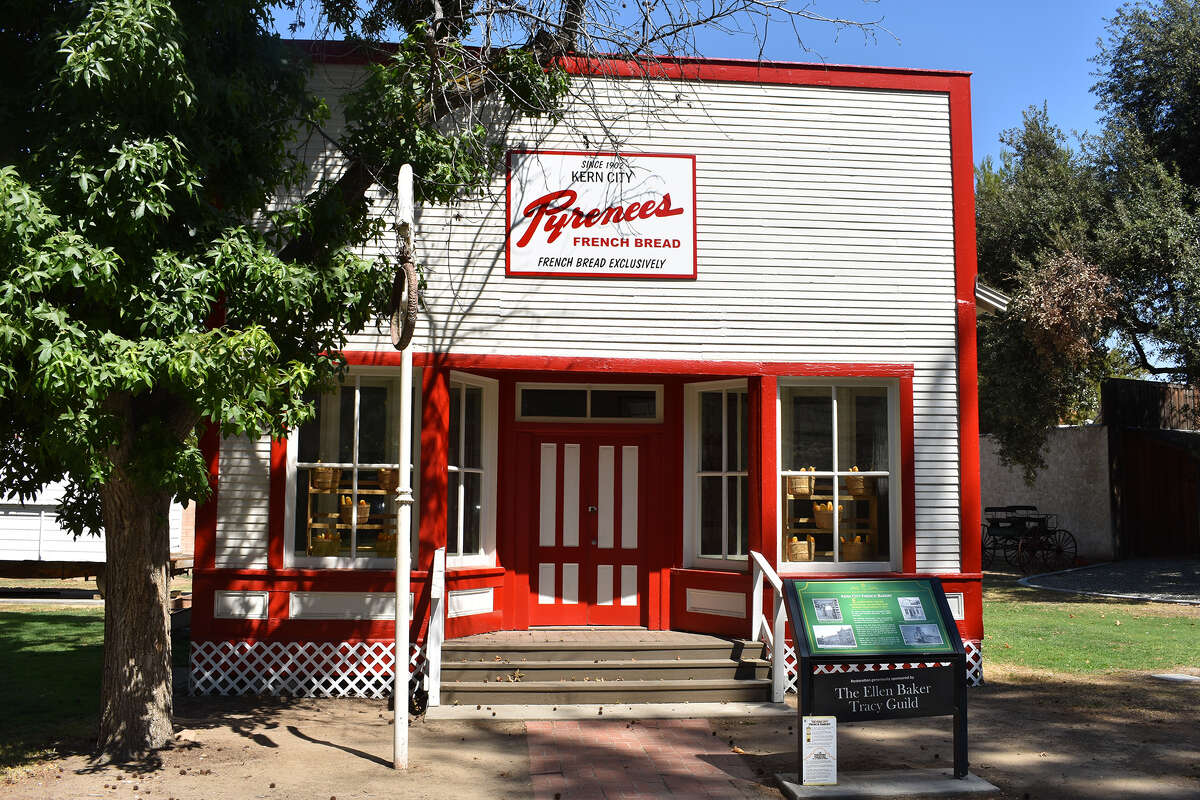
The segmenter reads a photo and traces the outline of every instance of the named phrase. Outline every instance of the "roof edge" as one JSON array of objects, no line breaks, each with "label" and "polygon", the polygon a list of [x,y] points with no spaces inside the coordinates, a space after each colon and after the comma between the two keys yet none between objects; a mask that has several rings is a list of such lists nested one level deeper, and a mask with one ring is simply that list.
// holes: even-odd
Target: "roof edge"
[{"label": "roof edge", "polygon": [[[793,72],[809,73],[890,75],[914,78],[968,78],[973,74],[969,71],[862,65],[724,58],[666,56],[624,56],[607,54],[588,56],[570,56],[564,60],[564,67],[572,74],[619,77],[684,78],[700,80],[727,80],[729,73],[746,74],[753,72],[762,73],[761,83],[790,82],[779,80],[780,73]],[[373,43],[293,39],[285,40],[304,50],[318,64],[365,64],[379,61],[398,47],[397,43]],[[726,77],[713,77],[724,72]]]}]

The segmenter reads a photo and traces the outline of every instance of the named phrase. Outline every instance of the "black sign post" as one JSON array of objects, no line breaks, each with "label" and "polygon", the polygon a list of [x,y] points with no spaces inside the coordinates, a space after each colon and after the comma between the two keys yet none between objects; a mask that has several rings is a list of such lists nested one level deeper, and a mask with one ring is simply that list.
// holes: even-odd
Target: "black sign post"
[{"label": "black sign post", "polygon": [[[939,578],[897,578],[856,581],[786,579],[784,592],[788,615],[795,635],[799,672],[798,775],[803,775],[801,732],[805,715],[834,716],[841,722],[953,715],[954,732],[954,776],[961,779],[968,774],[966,666],[966,654]],[[816,666],[825,664],[931,663],[939,666],[867,672],[814,673]]]}]

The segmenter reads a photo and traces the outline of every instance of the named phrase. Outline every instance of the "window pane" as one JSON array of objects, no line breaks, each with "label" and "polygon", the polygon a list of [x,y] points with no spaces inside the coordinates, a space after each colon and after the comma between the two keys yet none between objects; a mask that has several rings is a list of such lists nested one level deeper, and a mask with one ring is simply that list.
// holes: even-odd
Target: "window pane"
[{"label": "window pane", "polygon": [[731,392],[726,395],[725,450],[726,454],[725,471],[736,471],[740,468],[739,463],[740,450],[738,437],[740,420],[739,405],[739,393]]},{"label": "window pane", "polygon": [[460,555],[459,542],[459,493],[460,473],[451,471],[448,475],[447,532],[447,555]]},{"label": "window pane", "polygon": [[482,432],[482,388],[467,386],[463,397],[465,402],[463,423],[465,428],[465,439],[464,467],[482,468],[481,452]]},{"label": "window pane", "polygon": [[[831,477],[793,476],[783,476],[781,480],[781,493],[783,509],[784,560],[792,562],[832,562],[834,553],[833,536],[834,507],[832,491],[833,486]],[[842,500],[843,514],[844,519],[845,504]]]},{"label": "window pane", "polygon": [[448,432],[449,446],[449,465],[456,466],[461,466],[460,457],[460,435],[462,400],[462,388],[458,385],[451,385],[449,395],[449,428]]},{"label": "window pane", "polygon": [[855,467],[860,471],[887,471],[889,467],[888,452],[889,448],[888,425],[887,390],[882,387],[838,388],[838,449],[839,471],[848,471]]},{"label": "window pane", "polygon": [[481,542],[482,496],[482,474],[473,472],[460,474],[464,484],[463,535],[462,553],[465,555],[478,554],[482,551]]},{"label": "window pane", "polygon": [[338,454],[337,461],[341,463],[349,463],[353,461],[353,435],[355,390],[353,386],[341,387],[338,393],[339,397],[339,421]]},{"label": "window pane", "polygon": [[550,417],[583,418],[587,417],[587,389],[555,389],[523,388],[520,393],[521,397],[521,408],[520,413],[522,417]]},{"label": "window pane", "polygon": [[360,391],[359,430],[359,452],[358,463],[374,464],[379,463],[395,463],[398,448],[389,448],[388,401],[388,388],[383,386],[361,386]]},{"label": "window pane", "polygon": [[306,393],[304,398],[306,402],[314,404],[316,411],[316,417],[311,421],[303,424],[300,428],[297,459],[302,463],[313,463],[324,460],[320,451],[320,439],[321,425],[323,417],[322,412],[323,396],[312,393]]},{"label": "window pane", "polygon": [[748,478],[744,476],[725,477],[727,496],[727,555],[736,556],[746,555],[746,545],[749,520],[748,505]]},{"label": "window pane", "polygon": [[722,392],[702,392],[700,398],[701,407],[700,422],[700,471],[723,471],[722,452]]},{"label": "window pane", "polygon": [[845,476],[839,480],[840,503],[844,509],[841,516],[839,542],[839,561],[862,562],[888,561],[890,557],[889,483],[888,478]]},{"label": "window pane", "polygon": [[723,478],[714,476],[700,478],[700,556],[722,556],[722,488]]},{"label": "window pane", "polygon": [[657,414],[657,395],[655,391],[633,390],[592,390],[591,395],[591,416],[595,418],[646,419],[654,419]]},{"label": "window pane", "polygon": [[833,464],[832,445],[832,403],[829,388],[787,387],[782,390],[781,415],[782,438],[781,469],[786,470],[797,470],[812,467],[819,471],[831,471]]},{"label": "window pane", "polygon": [[749,439],[748,408],[748,395],[745,393],[739,393],[740,403],[740,456],[737,467],[738,471],[748,471],[749,451],[748,447]]}]

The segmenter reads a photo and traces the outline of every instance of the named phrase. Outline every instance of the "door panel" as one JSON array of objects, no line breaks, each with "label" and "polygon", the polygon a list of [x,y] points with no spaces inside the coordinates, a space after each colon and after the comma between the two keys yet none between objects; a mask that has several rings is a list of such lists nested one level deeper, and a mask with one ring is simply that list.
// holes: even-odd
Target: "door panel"
[{"label": "door panel", "polygon": [[531,484],[530,508],[538,508],[538,532],[534,546],[530,625],[640,624],[645,569],[637,543],[648,494],[639,471],[639,460],[644,457],[647,437],[584,434],[525,435],[522,446],[535,454],[532,463],[538,463],[538,474]]}]

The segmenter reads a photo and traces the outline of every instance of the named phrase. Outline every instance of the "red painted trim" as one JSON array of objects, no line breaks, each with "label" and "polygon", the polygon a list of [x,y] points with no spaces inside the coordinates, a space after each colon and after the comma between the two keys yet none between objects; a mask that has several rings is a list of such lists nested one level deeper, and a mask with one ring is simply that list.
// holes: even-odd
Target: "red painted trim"
[{"label": "red painted trim", "polygon": [[899,411],[901,438],[901,484],[902,558],[901,563],[903,572],[910,574],[916,571],[916,515],[915,486],[915,436],[913,390],[913,379],[909,376],[900,379],[899,396]]},{"label": "red painted trim", "polygon": [[750,454],[749,485],[758,489],[751,493],[749,546],[762,554],[769,564],[777,563],[777,541],[779,526],[779,510],[777,500],[779,493],[779,480],[777,458],[777,430],[776,410],[778,391],[778,380],[773,376],[752,377],[748,382]]},{"label": "red painted trim", "polygon": [[[588,58],[574,57],[563,60],[563,66],[570,74],[603,76],[724,81],[805,85],[828,85],[867,88],[891,88],[946,92],[946,88],[929,88],[926,84],[937,86],[937,81],[970,75],[970,72],[905,68],[761,61],[743,59],[652,56],[643,58],[622,58],[615,55]],[[293,40],[296,47],[305,51],[318,64],[355,64],[378,63],[398,48],[391,43],[367,46],[361,43],[321,41]],[[897,85],[876,85],[889,79]]]},{"label": "red painted trim", "polygon": [[[498,480],[497,537],[497,559],[505,567],[504,596],[508,602],[504,605],[502,628],[527,630],[531,588],[530,583],[531,565],[529,548],[525,546],[518,521],[522,512],[523,504],[516,492],[503,490]],[[498,463],[499,475],[531,475],[532,465],[528,463],[527,454],[518,447],[517,432],[513,423],[515,419],[515,383],[510,376],[504,375],[499,378]]]},{"label": "red painted trim", "polygon": [[422,420],[420,441],[421,453],[421,471],[419,509],[419,551],[417,563],[419,569],[428,570],[432,568],[434,550],[447,546],[447,519],[449,407],[449,369],[445,367],[434,367],[423,370],[422,403]]},{"label": "red painted trim", "polygon": [[[699,379],[761,375],[812,377],[911,377],[915,371],[913,365],[892,363],[732,361],[520,355],[501,355],[450,353],[414,353],[414,365],[420,367],[434,366],[445,369],[543,372],[550,371],[574,373],[665,375],[693,376]],[[393,351],[344,351],[342,355],[350,366],[400,366],[400,354]]]},{"label": "red painted trim", "polygon": [[977,262],[969,78],[961,77],[953,80],[950,95],[950,125],[955,240],[957,350],[958,360],[960,516],[960,568],[965,572],[978,572],[981,562],[981,497],[979,464],[978,385],[975,290],[977,271]]},{"label": "red painted trim", "polygon": [[284,565],[284,552],[286,545],[286,534],[285,527],[287,480],[287,459],[288,443],[286,439],[274,439],[271,444],[269,482],[268,543],[268,564],[271,569],[282,569]]},{"label": "red painted trim", "polygon": [[210,493],[208,499],[197,507],[195,521],[194,563],[197,569],[210,568],[215,567],[215,540],[219,487],[219,472],[220,446],[219,425],[209,420],[199,440],[201,456],[206,463]]},{"label": "red painted trim", "polygon": [[[506,159],[506,194],[505,276],[511,277],[583,278],[604,280],[619,279],[696,280],[698,273],[697,208],[696,155],[688,154],[645,152],[629,152],[622,154],[612,151],[586,151],[539,149],[514,149],[507,152]],[[690,159],[692,163],[692,210],[693,269],[690,275],[617,272],[544,272],[528,270],[514,271],[511,265],[511,232],[513,228],[512,181],[512,157],[522,154],[567,155],[589,157],[617,156],[622,155],[652,158]]]}]

